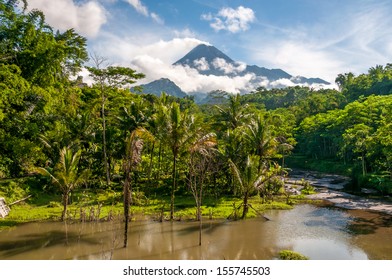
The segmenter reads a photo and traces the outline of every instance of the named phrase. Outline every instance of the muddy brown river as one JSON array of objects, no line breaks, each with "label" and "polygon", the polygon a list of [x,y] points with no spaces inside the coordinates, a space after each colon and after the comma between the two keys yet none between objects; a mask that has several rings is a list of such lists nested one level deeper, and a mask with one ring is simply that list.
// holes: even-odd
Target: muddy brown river
[{"label": "muddy brown river", "polygon": [[207,220],[203,221],[202,246],[198,246],[198,222],[158,222],[147,220],[130,223],[129,242],[128,248],[122,248],[122,224],[113,222],[67,224],[58,222],[25,224],[12,229],[0,232],[0,259],[48,260],[53,259],[167,259],[171,260],[180,259],[190,260],[195,259],[275,259],[279,251],[285,249],[296,251],[313,259],[330,260],[357,259],[392,259],[392,216],[380,213],[357,210],[344,210],[332,207],[319,207],[311,205],[298,205],[292,210],[269,211],[265,214],[272,220],[266,222],[263,218],[249,219],[243,221]]}]

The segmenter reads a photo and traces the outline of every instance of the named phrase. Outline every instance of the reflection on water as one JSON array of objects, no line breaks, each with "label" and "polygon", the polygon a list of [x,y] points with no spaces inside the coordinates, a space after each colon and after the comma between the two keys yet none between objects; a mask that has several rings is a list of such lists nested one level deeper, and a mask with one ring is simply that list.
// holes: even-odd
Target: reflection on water
[{"label": "reflection on water", "polygon": [[368,259],[367,254],[361,249],[356,246],[352,240],[353,236],[347,232],[348,225],[354,221],[354,218],[345,211],[337,209],[333,210],[326,208],[318,208],[308,205],[302,205],[297,207],[294,211],[283,213],[279,216],[278,243],[282,248],[292,248],[293,251],[299,252],[307,256],[311,259],[321,259],[325,260],[342,259]]},{"label": "reflection on water", "polygon": [[0,259],[274,259],[280,250],[287,249],[299,252],[313,259],[392,259],[392,223],[391,216],[362,211],[344,210],[306,205],[300,205],[289,211],[271,211],[266,214],[272,220],[252,219],[241,221],[205,221],[203,225],[202,246],[198,246],[198,223],[190,222],[168,222],[160,223],[152,221],[131,222],[130,226],[128,248],[122,248],[122,224],[113,222],[73,224],[57,223],[32,223],[23,225],[11,230],[0,232]]}]

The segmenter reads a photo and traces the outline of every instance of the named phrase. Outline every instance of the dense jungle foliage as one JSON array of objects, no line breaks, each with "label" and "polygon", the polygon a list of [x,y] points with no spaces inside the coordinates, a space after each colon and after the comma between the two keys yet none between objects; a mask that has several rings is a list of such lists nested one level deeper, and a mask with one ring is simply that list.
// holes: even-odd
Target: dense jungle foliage
[{"label": "dense jungle foliage", "polygon": [[[392,193],[392,65],[370,67],[368,73],[357,76],[351,73],[341,74],[335,79],[339,90],[330,89],[316,90],[305,87],[270,89],[260,88],[245,95],[219,93],[225,98],[217,98],[219,104],[196,105],[191,96],[179,100],[163,93],[160,97],[149,94],[137,94],[130,91],[130,85],[145,76],[129,68],[113,66],[104,67],[104,59],[97,57],[89,58],[86,39],[71,29],[64,32],[55,31],[46,24],[44,15],[39,11],[26,12],[21,2],[0,0],[0,195],[12,200],[31,194],[61,194],[65,212],[72,191],[78,188],[123,191],[132,203],[133,196],[126,194],[137,190],[149,197],[170,196],[170,211],[173,218],[175,195],[180,194],[192,194],[200,205],[204,196],[238,196],[244,198],[244,206],[249,197],[257,193],[267,200],[282,189],[280,177],[287,173],[287,168],[314,168],[350,175],[355,188],[372,187],[384,194]],[[75,76],[87,62],[95,84],[88,85]],[[329,163],[335,168],[328,170]],[[249,210],[244,208],[243,215]]]}]

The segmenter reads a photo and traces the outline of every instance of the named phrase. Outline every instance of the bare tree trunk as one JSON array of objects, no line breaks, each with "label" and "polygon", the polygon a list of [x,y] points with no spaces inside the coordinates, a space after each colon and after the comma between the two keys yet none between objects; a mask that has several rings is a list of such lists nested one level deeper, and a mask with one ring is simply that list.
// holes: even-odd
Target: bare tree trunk
[{"label": "bare tree trunk", "polygon": [[363,152],[361,157],[362,163],[362,173],[364,177],[366,175],[366,171],[365,158],[364,154]]},{"label": "bare tree trunk", "polygon": [[202,219],[200,215],[199,222],[199,246],[201,246],[202,242]]},{"label": "bare tree trunk", "polygon": [[128,239],[128,233],[129,217],[130,203],[131,199],[130,194],[129,172],[128,171],[125,177],[124,188],[124,219],[125,223],[124,230],[124,248],[127,247]]},{"label": "bare tree trunk", "polygon": [[245,219],[246,216],[248,212],[249,207],[248,204],[248,197],[249,195],[247,191],[246,191],[244,195],[243,204],[243,213],[241,219]]},{"label": "bare tree trunk", "polygon": [[69,193],[68,192],[64,192],[66,193],[63,193],[63,209],[61,219],[61,221],[64,221],[66,217],[67,208],[68,202]]},{"label": "bare tree trunk", "polygon": [[199,222],[199,246],[201,246],[202,242],[202,223],[201,206],[201,197],[200,197],[198,202],[197,205],[197,218]]},{"label": "bare tree trunk", "polygon": [[173,220],[174,218],[174,208],[175,192],[177,184],[176,179],[176,159],[177,157],[175,153],[174,152],[173,159],[173,168],[172,173],[173,183],[171,193],[171,198],[170,215],[170,220]]}]

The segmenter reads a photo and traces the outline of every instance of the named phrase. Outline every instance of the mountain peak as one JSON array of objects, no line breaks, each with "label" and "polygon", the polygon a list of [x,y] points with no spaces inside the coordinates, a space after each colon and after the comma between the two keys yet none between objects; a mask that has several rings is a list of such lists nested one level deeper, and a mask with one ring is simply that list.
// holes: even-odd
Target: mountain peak
[{"label": "mountain peak", "polygon": [[173,64],[176,65],[188,65],[195,62],[195,61],[199,61],[204,60],[210,63],[214,61],[215,59],[219,58],[223,59],[227,62],[230,63],[234,63],[234,61],[229,57],[212,45],[200,44],[194,48],[182,58]]}]

